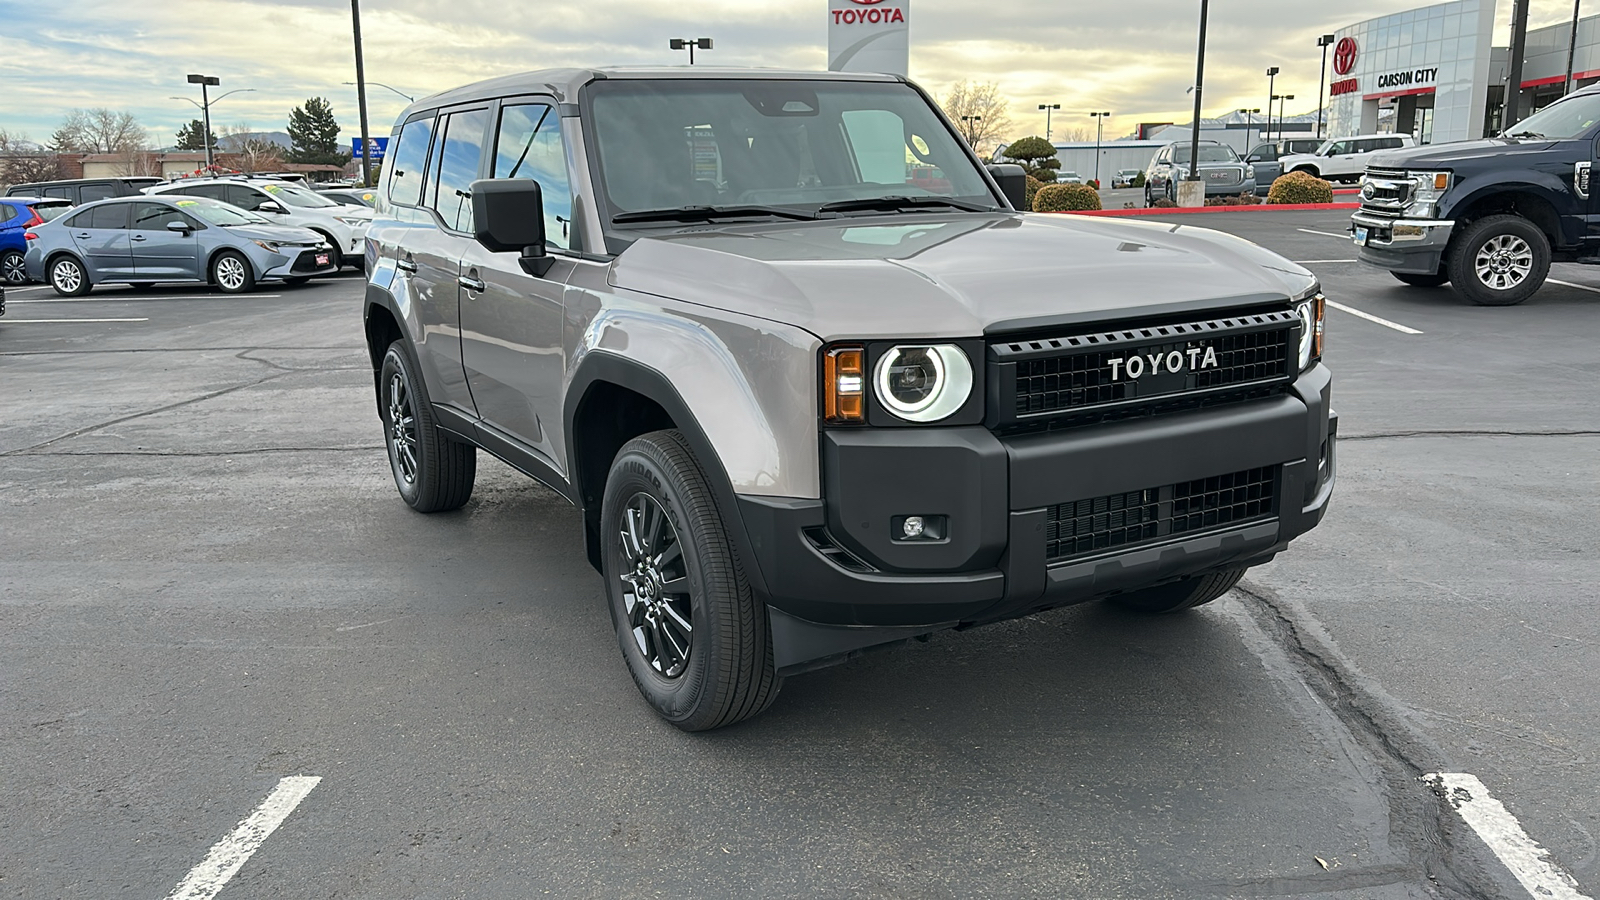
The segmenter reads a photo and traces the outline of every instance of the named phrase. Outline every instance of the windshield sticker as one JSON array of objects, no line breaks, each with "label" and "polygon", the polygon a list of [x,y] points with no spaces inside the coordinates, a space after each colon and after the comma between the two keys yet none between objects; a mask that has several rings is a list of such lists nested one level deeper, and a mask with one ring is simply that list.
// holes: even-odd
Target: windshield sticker
[{"label": "windshield sticker", "polygon": [[264,185],[262,189],[272,194],[277,194],[281,192],[282,188],[277,185]]},{"label": "windshield sticker", "polygon": [[179,200],[175,202],[175,206],[182,207],[197,206],[198,202],[194,200]]}]

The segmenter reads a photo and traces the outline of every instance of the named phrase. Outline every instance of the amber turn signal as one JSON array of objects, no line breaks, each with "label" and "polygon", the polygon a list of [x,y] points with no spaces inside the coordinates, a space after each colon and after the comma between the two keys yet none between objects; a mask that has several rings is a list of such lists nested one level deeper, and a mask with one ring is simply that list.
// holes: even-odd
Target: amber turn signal
[{"label": "amber turn signal", "polygon": [[863,348],[858,345],[842,345],[830,348],[824,355],[824,420],[830,424],[858,424],[863,422],[865,417],[864,397],[865,385]]}]

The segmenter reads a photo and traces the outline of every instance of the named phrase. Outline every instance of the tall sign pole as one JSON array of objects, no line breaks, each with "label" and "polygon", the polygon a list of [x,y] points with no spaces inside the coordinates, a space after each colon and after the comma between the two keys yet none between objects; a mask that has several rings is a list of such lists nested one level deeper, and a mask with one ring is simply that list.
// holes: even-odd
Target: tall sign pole
[{"label": "tall sign pole", "polygon": [[1526,53],[1526,40],[1529,5],[1528,0],[1517,0],[1514,7],[1507,79],[1504,92],[1505,101],[1502,116],[1502,132],[1520,121],[1520,103],[1523,66]]},{"label": "tall sign pole", "polygon": [[1197,69],[1194,90],[1195,95],[1189,171],[1186,179],[1188,190],[1180,192],[1180,205],[1204,206],[1204,186],[1200,181],[1198,161],[1201,128],[1203,84],[1208,8],[1208,0],[1201,0],[1197,57]]},{"label": "tall sign pole", "polygon": [[1581,4],[1581,0],[1575,0],[1569,46],[1566,77],[1563,93],[1569,93],[1575,88],[1574,79],[1574,63]]},{"label": "tall sign pole", "polygon": [[1330,44],[1334,43],[1336,35],[1326,34],[1319,37],[1318,44],[1322,51],[1322,60],[1319,77],[1319,91],[1317,127],[1316,137],[1320,140],[1322,138],[1323,120],[1324,92],[1326,81],[1326,67],[1327,49]]},{"label": "tall sign pole", "polygon": [[371,151],[365,85],[360,17],[359,0],[351,0],[353,22],[356,74],[362,150],[362,186],[371,186],[373,182],[371,171]]}]

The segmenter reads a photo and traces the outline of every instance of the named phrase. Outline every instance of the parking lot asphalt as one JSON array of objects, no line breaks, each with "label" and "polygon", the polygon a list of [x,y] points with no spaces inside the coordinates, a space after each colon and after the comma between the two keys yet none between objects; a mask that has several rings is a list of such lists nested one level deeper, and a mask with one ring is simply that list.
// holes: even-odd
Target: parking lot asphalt
[{"label": "parking lot asphalt", "polygon": [[1490,309],[1356,265],[1340,212],[1182,214],[1143,221],[1232,231],[1304,263],[1321,277],[1330,298],[1327,351],[1341,423],[1340,482],[1328,520],[1222,600],[1188,615],[1149,620],[1092,604],[911,644],[790,680],[768,714],[724,732],[687,736],[660,722],[638,697],[620,659],[574,510],[554,494],[481,454],[475,498],[461,512],[420,517],[396,498],[382,447],[360,327],[361,280],[355,276],[234,298],[185,289],[140,296],[114,288],[66,303],[38,287],[13,292],[0,328],[0,714],[0,895],[26,897],[164,896],[288,775],[322,778],[224,887],[223,898],[592,897],[1527,897],[1485,844],[1417,779],[1433,771],[1474,773],[1587,894],[1597,893],[1600,625],[1591,613],[1600,576],[1600,416],[1592,335],[1600,331],[1600,270],[1558,264],[1551,284],[1519,308]]}]

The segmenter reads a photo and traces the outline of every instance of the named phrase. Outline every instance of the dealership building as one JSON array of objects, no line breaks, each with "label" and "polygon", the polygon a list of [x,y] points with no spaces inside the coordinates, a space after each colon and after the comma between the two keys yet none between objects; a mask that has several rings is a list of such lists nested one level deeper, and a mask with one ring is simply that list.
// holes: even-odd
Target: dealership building
[{"label": "dealership building", "polygon": [[[1328,92],[1329,138],[1384,131],[1412,134],[1422,144],[1481,138],[1501,131],[1510,50],[1491,45],[1496,13],[1496,0],[1457,0],[1358,22],[1336,32],[1330,55]],[[1521,118],[1563,96],[1572,26],[1571,21],[1528,31],[1522,78]],[[1579,87],[1600,81],[1600,15],[1578,21],[1578,38],[1572,69]]]}]

